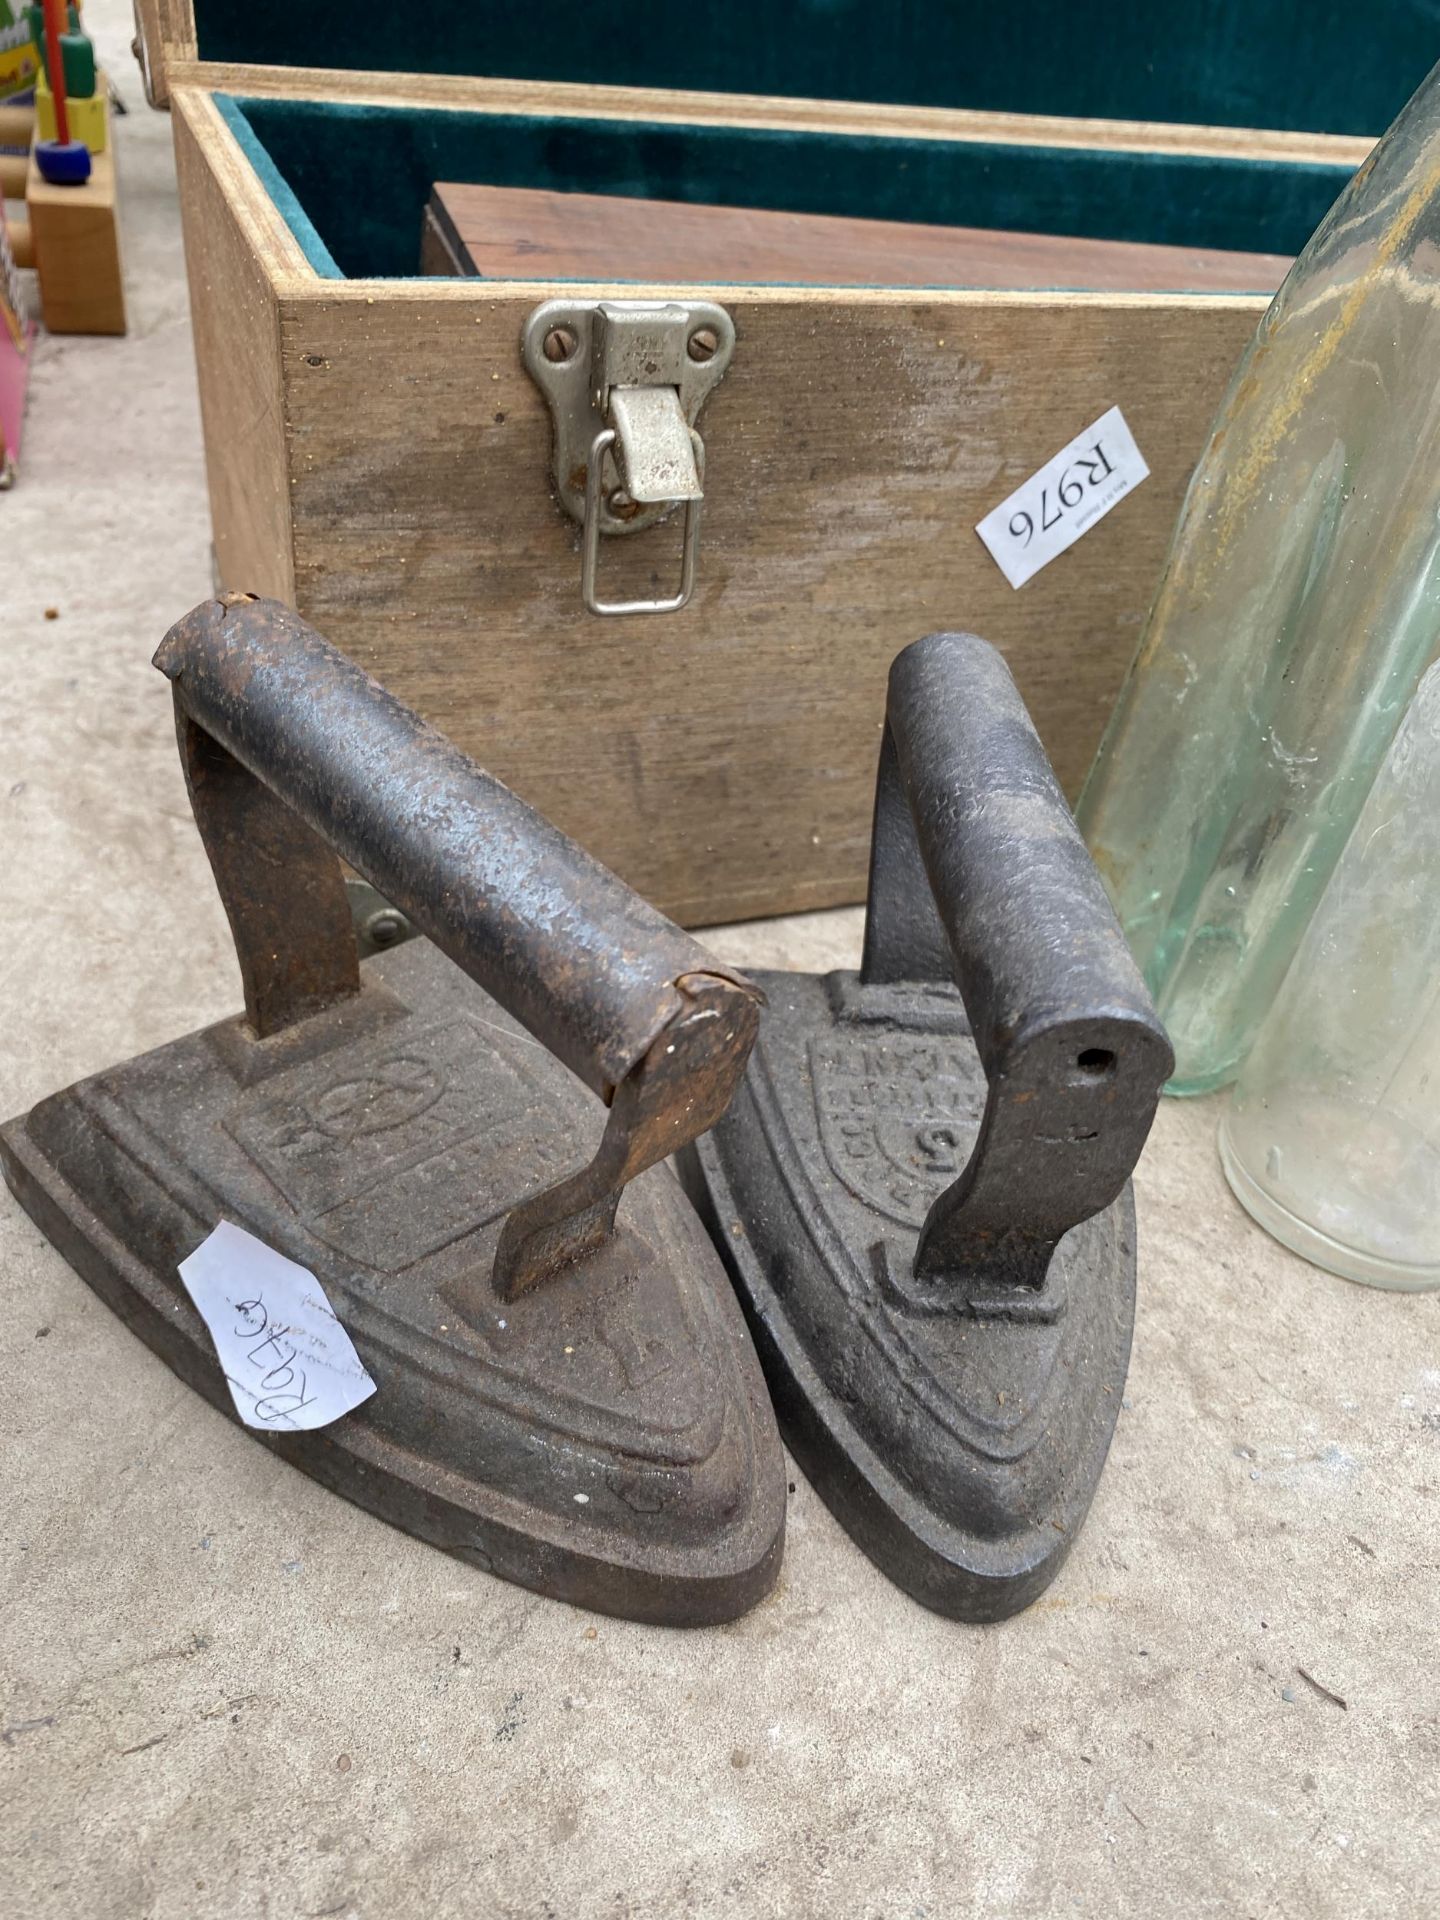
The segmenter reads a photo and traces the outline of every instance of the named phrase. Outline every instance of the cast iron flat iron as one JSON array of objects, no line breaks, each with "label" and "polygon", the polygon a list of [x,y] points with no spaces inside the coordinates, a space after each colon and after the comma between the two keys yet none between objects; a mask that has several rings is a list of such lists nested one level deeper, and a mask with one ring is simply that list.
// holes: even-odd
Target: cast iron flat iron
[{"label": "cast iron flat iron", "polygon": [[1017,690],[1000,656],[973,635],[933,634],[894,661],[879,771],[862,971],[758,976],[769,1006],[741,1091],[712,1133],[681,1160],[745,1305],[786,1441],[823,1498],[875,1563],[924,1605],[962,1620],[997,1620],[1030,1603],[1054,1577],[1086,1514],[1107,1453],[1128,1366],[1135,1296],[1135,1230],[1129,1179],[1172,1062],[1168,1043]]},{"label": "cast iron flat iron", "polygon": [[[539,1592],[644,1621],[696,1625],[734,1618],[762,1596],[779,1571],[786,1492],[783,1454],[752,1346],[719,1261],[664,1157],[714,1122],[737,1084],[757,1030],[760,996],[281,606],[239,597],[202,606],[170,632],[155,660],[174,684],[179,740],[193,807],[236,938],[247,1013],[58,1093],[0,1131],[5,1176],[33,1219],[93,1288],[183,1379],[227,1413],[232,1407],[214,1348],[175,1271],[223,1217],[315,1272],[378,1388],[333,1426],[266,1441],[328,1487],[453,1554]],[[338,852],[429,936],[359,965]]]}]

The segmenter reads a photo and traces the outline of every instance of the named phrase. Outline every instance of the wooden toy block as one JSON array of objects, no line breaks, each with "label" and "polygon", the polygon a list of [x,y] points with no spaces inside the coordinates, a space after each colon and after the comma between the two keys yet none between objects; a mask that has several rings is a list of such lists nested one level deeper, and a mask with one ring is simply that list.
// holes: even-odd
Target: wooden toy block
[{"label": "wooden toy block", "polygon": [[83,186],[51,186],[44,181],[32,153],[25,188],[34,261],[38,273],[45,326],[51,333],[122,334],[127,330],[120,252],[114,156],[108,140],[104,151],[94,154],[91,176]]},{"label": "wooden toy block", "polygon": [[0,198],[18,200],[23,198],[28,167],[28,153],[34,135],[35,115],[31,105],[0,104]]}]

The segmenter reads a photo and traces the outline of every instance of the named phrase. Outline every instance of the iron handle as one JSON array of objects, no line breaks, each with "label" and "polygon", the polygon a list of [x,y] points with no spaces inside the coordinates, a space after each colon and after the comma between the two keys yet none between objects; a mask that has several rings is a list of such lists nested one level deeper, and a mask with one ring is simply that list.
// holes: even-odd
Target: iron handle
[{"label": "iron handle", "polygon": [[578,1175],[514,1210],[502,1235],[496,1278],[512,1293],[589,1250],[610,1231],[620,1190],[630,1178],[708,1128],[728,1104],[758,1029],[759,990],[715,961],[703,948],[286,608],[248,595],[203,603],[169,632],[154,661],[174,684],[179,739],[193,806],[234,932],[251,1027],[261,1039],[360,989],[358,961],[337,853],[344,857],[612,1108],[597,1161]]},{"label": "iron handle", "polygon": [[953,978],[959,987],[989,1085],[976,1149],[959,1178],[933,1205],[920,1235],[914,1270],[919,1278],[970,1273],[985,1284],[1042,1286],[1054,1247],[1064,1232],[1114,1202],[1139,1157],[1174,1055],[1020,695],[1000,654],[974,635],[940,632],[907,647],[892,664],[878,783],[862,980],[872,982]]}]

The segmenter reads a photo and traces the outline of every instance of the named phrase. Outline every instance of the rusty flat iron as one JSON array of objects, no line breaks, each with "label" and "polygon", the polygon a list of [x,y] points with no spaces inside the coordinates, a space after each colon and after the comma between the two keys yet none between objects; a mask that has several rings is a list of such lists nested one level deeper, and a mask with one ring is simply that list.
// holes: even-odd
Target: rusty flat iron
[{"label": "rusty flat iron", "polygon": [[[247,1012],[56,1094],[0,1131],[5,1176],[32,1218],[109,1306],[192,1387],[232,1411],[217,1355],[175,1269],[224,1218],[315,1273],[378,1389],[332,1426],[264,1441],[333,1490],[454,1555],[539,1592],[644,1621],[696,1625],[734,1618],[766,1593],[779,1569],[786,1493],[783,1454],[752,1347],[722,1267],[664,1157],[714,1122],[737,1084],[757,1029],[760,996],[285,609],[239,596],[202,606],[170,632],[155,662],[173,681],[179,741],[194,811],[236,939]],[[359,964],[339,853],[428,936]]]},{"label": "rusty flat iron", "polygon": [[937,633],[907,649],[893,664],[878,781],[863,964],[855,973],[759,975],[769,1008],[741,1090],[720,1122],[680,1163],[743,1299],[787,1443],[826,1502],[876,1564],[925,1606],[963,1620],[997,1620],[1030,1603],[1053,1578],[1085,1517],[1107,1453],[1128,1366],[1135,1296],[1135,1224],[1129,1182],[1172,1062],[1169,1046],[1022,702],[999,654],[971,635]]}]

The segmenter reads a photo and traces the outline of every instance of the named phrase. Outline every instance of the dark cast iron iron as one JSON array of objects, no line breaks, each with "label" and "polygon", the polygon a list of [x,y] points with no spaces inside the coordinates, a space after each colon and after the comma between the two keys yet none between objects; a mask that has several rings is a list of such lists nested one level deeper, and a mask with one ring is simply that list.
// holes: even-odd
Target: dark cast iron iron
[{"label": "dark cast iron iron", "polygon": [[[247,1012],[53,1096],[0,1131],[4,1174],[26,1209],[94,1289],[193,1387],[230,1412],[223,1375],[175,1267],[226,1217],[316,1273],[379,1390],[332,1427],[266,1441],[328,1486],[436,1545],[525,1586],[607,1612],[678,1625],[730,1619],[760,1598],[778,1573],[785,1507],[784,1461],[752,1347],[719,1262],[663,1158],[714,1123],[737,1085],[756,1034],[761,996],[285,609],[238,595],[201,606],[170,632],[155,661],[173,683],[179,743],[192,804],[235,938]],[[425,935],[360,964],[339,854]]]},{"label": "dark cast iron iron", "polygon": [[786,1440],[823,1497],[873,1560],[920,1602],[958,1618],[990,1621],[1028,1605],[1055,1575],[1086,1514],[1107,1453],[1128,1366],[1135,1293],[1135,1219],[1128,1183],[1172,1063],[1169,1045],[1016,688],[999,654],[970,634],[935,634],[911,646],[893,663],[878,780],[863,961],[860,973],[760,975],[770,1006],[740,1094],[710,1136],[682,1156],[682,1167],[744,1301]]}]

